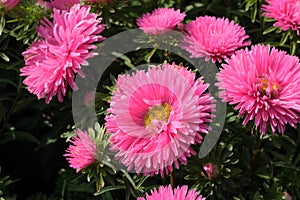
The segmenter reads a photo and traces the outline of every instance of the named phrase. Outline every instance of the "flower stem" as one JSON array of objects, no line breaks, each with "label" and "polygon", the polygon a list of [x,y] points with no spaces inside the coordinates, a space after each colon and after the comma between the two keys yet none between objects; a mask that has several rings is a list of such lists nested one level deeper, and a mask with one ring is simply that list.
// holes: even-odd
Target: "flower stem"
[{"label": "flower stem", "polygon": [[170,183],[172,187],[173,190],[175,186],[174,179],[174,173],[173,170],[170,174]]},{"label": "flower stem", "polygon": [[18,87],[15,98],[7,114],[3,124],[0,130],[0,136],[3,132],[4,134],[4,131],[8,122],[9,122],[11,116],[16,106],[21,94],[22,90],[22,83],[20,79],[19,82]]},{"label": "flower stem", "polygon": [[257,155],[260,147],[261,141],[260,136],[261,136],[259,132],[256,129],[255,131],[255,135],[254,133],[255,139],[254,144],[254,148],[252,152],[251,163],[251,168],[253,172],[255,172],[257,167]]}]

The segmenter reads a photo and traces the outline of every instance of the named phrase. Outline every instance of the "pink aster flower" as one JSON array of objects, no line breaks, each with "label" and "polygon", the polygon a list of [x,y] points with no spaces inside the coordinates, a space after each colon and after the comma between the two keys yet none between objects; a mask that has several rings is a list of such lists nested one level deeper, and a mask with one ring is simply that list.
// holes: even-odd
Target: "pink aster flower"
[{"label": "pink aster flower", "polygon": [[9,10],[9,9],[13,9],[19,2],[19,0],[0,0],[0,7],[3,7]]},{"label": "pink aster flower", "polygon": [[157,8],[159,9],[155,9],[152,13],[149,13],[143,14],[143,16],[137,19],[137,24],[145,33],[153,35],[157,35],[162,34],[166,32],[171,29],[173,29],[182,22],[184,18],[187,15],[184,13],[180,13],[180,10],[174,10],[174,8]]},{"label": "pink aster flower", "polygon": [[287,192],[283,192],[283,196],[282,199],[285,200],[292,200],[292,196]]},{"label": "pink aster flower", "polygon": [[64,10],[68,10],[74,5],[80,3],[80,0],[55,0],[47,1],[43,0],[39,0],[35,3],[38,5],[45,7],[47,9],[52,9],[56,8],[54,9]]},{"label": "pink aster flower", "polygon": [[67,85],[76,90],[77,88],[74,81],[75,74],[79,72],[79,75],[84,76],[81,70],[82,65],[88,65],[87,59],[93,57],[94,54],[90,51],[96,48],[95,42],[101,41],[105,38],[99,35],[104,29],[104,25],[100,24],[101,19],[97,19],[97,15],[89,13],[90,9],[89,7],[80,7],[80,5],[76,4],[68,11],[65,10],[61,11],[54,8],[53,21],[52,22],[45,18],[37,29],[39,34],[42,38],[33,43],[23,54],[25,61],[25,66],[21,70],[21,75],[26,77],[23,83],[28,86],[28,90],[40,99],[46,97],[46,103],[49,103],[53,96],[58,95],[58,99],[61,103],[66,93]]},{"label": "pink aster flower", "polygon": [[231,58],[227,60],[217,77],[219,82],[217,84],[221,90],[220,97],[226,102],[230,104],[236,105],[235,109],[240,111],[238,116],[246,115],[242,125],[246,125],[250,120],[254,120],[256,128],[260,128],[260,132],[265,135],[268,123],[270,125],[273,133],[276,133],[276,126],[280,133],[284,133],[286,124],[289,124],[295,128],[300,118],[299,111],[300,113],[300,65],[298,57],[287,55],[285,51],[280,51],[274,48],[270,49],[270,46],[257,45],[248,50],[239,50]]},{"label": "pink aster flower", "polygon": [[187,33],[184,37],[182,47],[190,53],[192,58],[198,58],[205,57],[206,62],[211,59],[213,63],[217,61],[222,62],[222,59],[232,55],[237,49],[245,46],[250,45],[250,41],[244,41],[249,37],[245,32],[244,28],[226,18],[219,18],[208,16],[202,16],[204,17],[199,17],[189,23],[184,27]]},{"label": "pink aster flower", "polygon": [[86,0],[89,2],[93,2],[102,3],[106,3],[114,1],[115,0]]},{"label": "pink aster flower", "polygon": [[87,133],[86,131],[81,131],[79,128],[77,131],[75,130],[76,135],[72,137],[71,142],[72,143],[66,151],[66,155],[65,153],[64,155],[68,161],[71,167],[75,169],[77,173],[83,169],[84,168],[91,164],[95,161],[96,148],[96,144],[94,142]]},{"label": "pink aster flower", "polygon": [[206,198],[201,195],[200,195],[193,189],[192,189],[188,191],[188,186],[184,185],[186,186],[179,187],[179,186],[173,190],[171,186],[172,185],[169,185],[165,187],[164,186],[160,186],[158,190],[155,187],[154,189],[149,196],[149,194],[146,194],[146,198],[138,197],[137,200],[205,200]]},{"label": "pink aster flower", "polygon": [[205,177],[206,179],[211,180],[216,177],[219,173],[219,171],[218,166],[212,163],[207,163],[207,164],[203,166],[203,168],[206,172],[206,174],[202,172],[201,175]]},{"label": "pink aster flower", "polygon": [[267,0],[265,1],[269,4],[267,5],[263,5],[262,8],[265,12],[262,14],[264,15],[271,18],[275,19],[276,21],[273,25],[279,27],[283,30],[286,31],[290,29],[293,30],[297,31],[297,34],[300,35],[300,1],[298,0]]},{"label": "pink aster flower", "polygon": [[106,117],[106,124],[107,132],[113,133],[110,139],[111,145],[111,150],[117,151],[116,158],[130,170],[134,168],[137,173],[149,174],[151,175],[160,173],[164,177],[164,172],[167,174],[173,170],[173,164],[179,169],[179,161],[187,165],[187,158],[196,152],[189,146],[192,144],[201,143],[202,139],[201,133],[208,134],[209,127],[206,123],[211,121],[211,112],[214,109],[211,96],[205,93],[208,85],[203,83],[202,79],[194,80],[196,75],[185,68],[174,64],[164,64],[164,65],[150,67],[147,72],[143,71],[138,71],[133,75],[123,75],[118,77],[117,84],[117,88],[113,93],[110,104],[111,108],[107,110],[112,114]]},{"label": "pink aster flower", "polygon": [[57,8],[55,9],[64,10],[68,10],[74,5],[80,3],[80,0],[52,0],[51,2],[50,0],[50,5],[52,9]]}]

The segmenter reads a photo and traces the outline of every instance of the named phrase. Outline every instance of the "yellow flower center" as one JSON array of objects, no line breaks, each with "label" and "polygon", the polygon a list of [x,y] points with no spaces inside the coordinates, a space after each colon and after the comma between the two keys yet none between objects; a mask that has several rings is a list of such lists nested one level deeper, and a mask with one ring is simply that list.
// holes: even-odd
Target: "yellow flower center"
[{"label": "yellow flower center", "polygon": [[265,96],[266,95],[272,97],[270,98],[274,98],[278,96],[280,91],[279,86],[279,85],[274,82],[273,82],[269,80],[263,76],[259,76],[258,79],[257,84],[260,89],[261,96]]},{"label": "yellow flower center", "polygon": [[152,121],[155,120],[157,120],[167,122],[169,118],[170,114],[172,110],[170,105],[166,103],[162,103],[164,104],[152,106],[149,111],[148,111],[144,117],[144,123],[146,127],[150,126]]}]

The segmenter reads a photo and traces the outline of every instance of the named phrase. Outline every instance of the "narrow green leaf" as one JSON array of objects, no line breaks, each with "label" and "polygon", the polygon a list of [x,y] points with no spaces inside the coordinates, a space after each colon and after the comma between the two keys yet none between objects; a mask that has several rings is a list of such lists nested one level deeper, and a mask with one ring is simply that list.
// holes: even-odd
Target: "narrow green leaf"
[{"label": "narrow green leaf", "polygon": [[9,62],[9,57],[4,53],[0,52],[0,56],[4,61]]},{"label": "narrow green leaf", "polygon": [[291,55],[295,55],[296,51],[296,47],[297,47],[296,41],[294,41],[291,43],[290,50]]},{"label": "narrow green leaf", "polygon": [[121,170],[126,177],[129,182],[130,182],[134,189],[136,189],[137,188],[135,184],[135,183],[131,177],[128,172],[122,169],[123,170]]},{"label": "narrow green leaf", "polygon": [[258,9],[257,8],[257,2],[255,2],[254,8],[251,12],[251,22],[254,23],[255,21]]},{"label": "narrow green leaf", "polygon": [[3,134],[0,138],[0,144],[2,144],[13,141],[22,141],[34,143],[39,144],[40,142],[37,138],[30,134],[30,133],[22,131],[13,131],[11,132],[7,132]]},{"label": "narrow green leaf", "polygon": [[96,196],[110,191],[121,189],[123,189],[127,188],[123,185],[118,185],[120,186],[108,186],[104,188],[103,188],[98,192],[93,194]]},{"label": "narrow green leaf", "polygon": [[278,28],[279,27],[272,26],[268,28],[263,32],[263,35],[265,35],[272,32]]},{"label": "narrow green leaf", "polygon": [[289,36],[289,32],[285,32],[284,34],[283,32],[283,35],[281,39],[280,44],[281,46],[286,43],[287,40]]},{"label": "narrow green leaf", "polygon": [[1,36],[3,31],[5,27],[5,19],[4,15],[0,15],[0,36]]}]

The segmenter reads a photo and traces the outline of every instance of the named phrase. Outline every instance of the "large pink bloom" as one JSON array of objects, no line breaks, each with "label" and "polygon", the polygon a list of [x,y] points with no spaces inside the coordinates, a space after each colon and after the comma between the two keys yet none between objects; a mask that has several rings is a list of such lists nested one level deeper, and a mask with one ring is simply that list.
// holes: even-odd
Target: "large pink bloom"
[{"label": "large pink bloom", "polygon": [[94,142],[87,133],[86,131],[81,131],[79,128],[75,133],[78,134],[72,137],[71,142],[72,143],[66,151],[68,153],[64,154],[64,155],[70,164],[70,167],[75,168],[77,173],[78,172],[82,170],[84,168],[91,164],[95,161],[96,148],[96,144]]},{"label": "large pink bloom", "polygon": [[185,49],[190,53],[192,58],[198,58],[205,57],[206,61],[211,59],[214,62],[218,61],[222,63],[222,59],[232,55],[237,49],[245,46],[250,45],[250,41],[244,41],[249,37],[246,33],[244,29],[233,21],[230,21],[226,18],[219,18],[208,16],[202,16],[204,17],[199,17],[187,24],[185,28],[186,32],[182,46]]},{"label": "large pink bloom", "polygon": [[185,186],[175,188],[173,193],[173,191],[171,185],[169,185],[165,187],[164,186],[160,186],[158,190],[155,187],[154,189],[149,196],[149,194],[146,194],[146,198],[138,197],[137,200],[205,200],[206,198],[201,195],[199,195],[196,191],[192,189],[188,191],[188,186],[185,185]]},{"label": "large pink bloom", "polygon": [[19,0],[0,0],[0,7],[3,7],[7,9],[13,9],[19,2]]},{"label": "large pink bloom", "polygon": [[300,35],[300,1],[298,0],[266,0],[266,2],[270,5],[263,5],[262,8],[265,12],[262,14],[264,15],[271,18],[275,19],[276,21],[273,25],[279,27],[286,32],[289,28],[290,29],[297,31],[297,34]]},{"label": "large pink bloom", "polygon": [[194,80],[195,74],[182,67],[176,65],[165,64],[161,66],[149,68],[147,72],[143,71],[138,71],[133,75],[123,75],[118,78],[117,83],[117,88],[113,93],[110,104],[110,109],[108,110],[111,114],[106,117],[106,125],[107,131],[113,133],[110,139],[112,151],[118,151],[115,157],[128,167],[129,171],[134,168],[137,173],[149,174],[151,175],[160,173],[163,176],[173,170],[173,164],[179,169],[179,161],[187,165],[187,157],[195,153],[189,145],[202,142],[202,137],[199,133],[208,133],[209,127],[206,123],[211,121],[211,113],[213,108],[211,95],[204,93],[209,85],[203,84],[202,79]]},{"label": "large pink bloom", "polygon": [[173,29],[182,22],[184,18],[187,15],[184,13],[180,13],[180,10],[174,10],[174,8],[159,8],[154,10],[152,11],[154,12],[150,13],[143,14],[143,16],[137,19],[137,24],[145,33],[153,35],[163,34],[164,33],[171,29]]},{"label": "large pink bloom", "polygon": [[61,11],[54,8],[53,22],[51,22],[47,19],[41,20],[41,25],[37,28],[39,35],[44,39],[40,39],[33,43],[23,54],[25,61],[25,66],[21,70],[21,75],[26,77],[23,83],[28,86],[28,90],[40,99],[46,97],[46,102],[49,103],[53,96],[58,95],[58,100],[63,102],[63,97],[66,93],[67,85],[70,85],[73,90],[77,88],[74,82],[74,77],[77,72],[82,76],[84,76],[81,70],[81,65],[88,65],[87,59],[93,57],[93,55],[90,51],[96,48],[95,42],[101,41],[105,38],[99,35],[104,29],[104,25],[100,25],[101,19],[97,19],[97,15],[89,13],[90,9],[89,7],[80,7],[77,3],[68,11],[65,10]]},{"label": "large pink bloom", "polygon": [[249,120],[254,120],[255,126],[260,128],[261,133],[265,134],[269,123],[274,134],[277,126],[279,132],[284,133],[286,124],[290,124],[294,128],[299,121],[300,117],[300,68],[299,59],[295,56],[287,55],[285,51],[280,51],[274,48],[270,49],[270,46],[257,45],[252,47],[251,50],[240,50],[223,64],[223,68],[217,76],[219,83],[217,84],[222,91],[219,96],[231,104],[237,104],[235,109],[239,110],[239,116],[245,115],[243,125],[247,124]]}]

